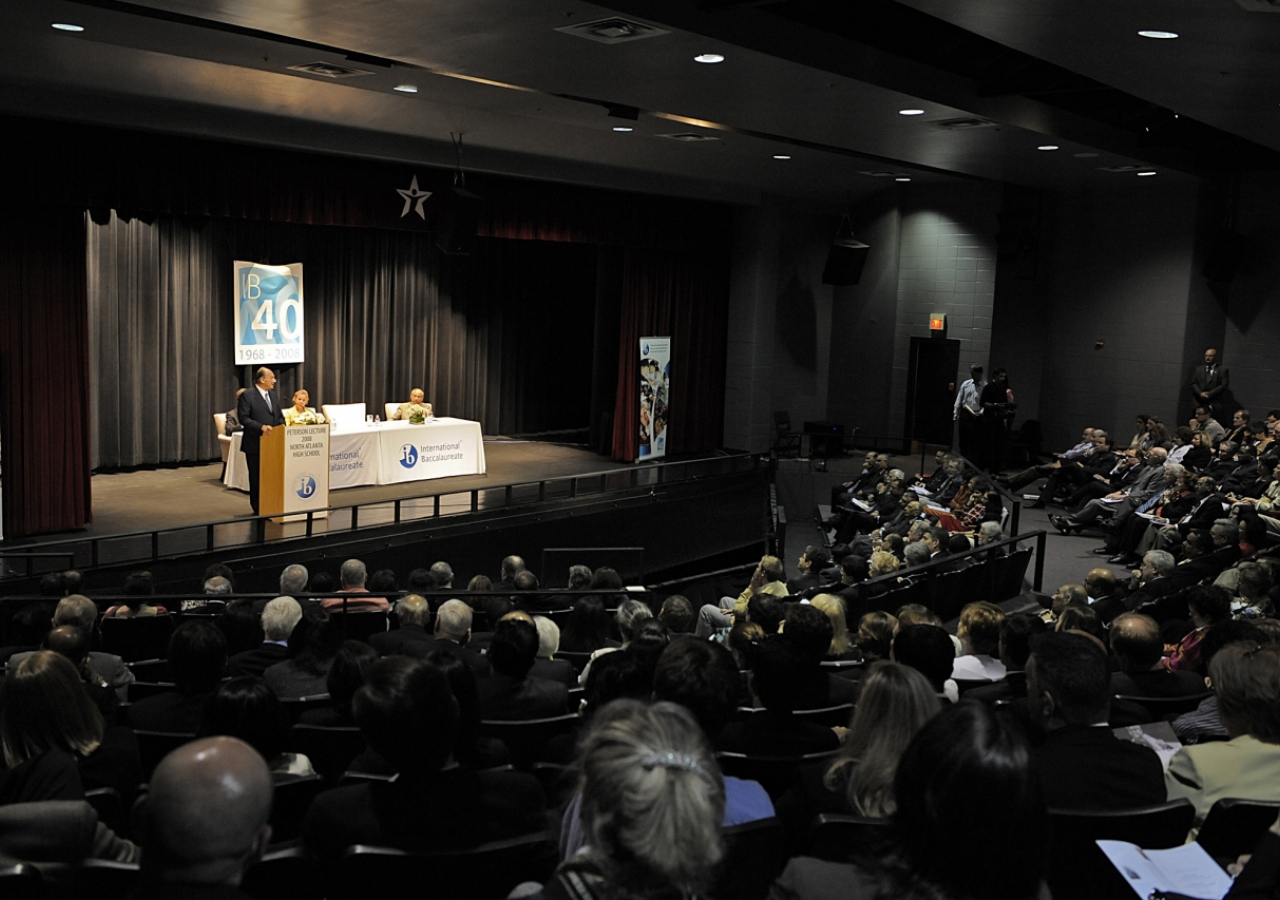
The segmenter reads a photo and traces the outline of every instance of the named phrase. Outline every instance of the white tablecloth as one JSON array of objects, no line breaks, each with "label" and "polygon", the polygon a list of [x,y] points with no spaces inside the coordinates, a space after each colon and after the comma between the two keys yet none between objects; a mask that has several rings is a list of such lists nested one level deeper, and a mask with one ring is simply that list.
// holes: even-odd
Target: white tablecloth
[{"label": "white tablecloth", "polygon": [[[478,422],[451,418],[438,418],[421,425],[398,421],[386,422],[376,426],[361,426],[343,431],[333,430],[330,435],[330,490],[373,484],[382,485],[462,475],[485,474],[486,466],[481,427]],[[241,448],[242,432],[232,435],[232,446],[223,480],[227,487],[248,491],[247,462]]]}]

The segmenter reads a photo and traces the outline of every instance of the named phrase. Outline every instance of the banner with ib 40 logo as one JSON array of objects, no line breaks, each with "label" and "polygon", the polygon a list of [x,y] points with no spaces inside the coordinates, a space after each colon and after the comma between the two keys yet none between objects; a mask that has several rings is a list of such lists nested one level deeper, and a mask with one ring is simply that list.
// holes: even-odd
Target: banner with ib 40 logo
[{"label": "banner with ib 40 logo", "polygon": [[640,393],[638,461],[665,457],[668,436],[669,410],[670,349],[671,337],[641,337],[640,342]]},{"label": "banner with ib 40 logo", "polygon": [[299,263],[282,266],[271,266],[245,261],[234,261],[236,299],[235,310],[235,343],[236,365],[265,365],[273,363],[295,363],[304,361],[303,266]]}]

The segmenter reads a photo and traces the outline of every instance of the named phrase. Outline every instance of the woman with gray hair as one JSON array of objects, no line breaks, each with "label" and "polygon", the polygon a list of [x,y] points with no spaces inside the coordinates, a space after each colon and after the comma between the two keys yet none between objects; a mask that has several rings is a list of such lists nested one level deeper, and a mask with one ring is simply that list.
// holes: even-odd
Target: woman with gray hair
[{"label": "woman with gray hair", "polygon": [[639,626],[645,620],[654,618],[652,609],[641,600],[631,599],[622,603],[615,614],[615,621],[622,642],[620,647],[602,647],[593,652],[590,659],[579,676],[578,681],[579,685],[586,685],[592,662],[601,655],[620,649],[624,649],[629,645]]},{"label": "woman with gray hair", "polygon": [[[582,822],[587,844],[576,856],[563,862],[537,896],[549,900],[604,900],[608,898],[687,898],[705,890],[724,851],[720,829],[724,805],[724,783],[707,739],[689,711],[671,702],[648,703],[624,699],[612,702],[598,712],[582,744]],[[511,896],[530,896],[518,890]]]}]

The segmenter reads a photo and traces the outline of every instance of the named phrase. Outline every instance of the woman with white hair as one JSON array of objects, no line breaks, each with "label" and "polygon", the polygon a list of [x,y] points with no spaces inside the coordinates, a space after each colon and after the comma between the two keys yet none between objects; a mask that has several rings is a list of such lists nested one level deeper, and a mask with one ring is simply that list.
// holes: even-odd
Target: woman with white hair
[{"label": "woman with white hair", "polygon": [[[597,713],[582,745],[582,823],[587,843],[578,854],[562,863],[536,896],[548,900],[604,900],[608,898],[677,898],[695,896],[708,888],[712,872],[724,853],[720,828],[725,800],[723,780],[707,738],[691,714],[678,704],[623,699],[612,702]],[[531,896],[518,888],[511,896]]]}]

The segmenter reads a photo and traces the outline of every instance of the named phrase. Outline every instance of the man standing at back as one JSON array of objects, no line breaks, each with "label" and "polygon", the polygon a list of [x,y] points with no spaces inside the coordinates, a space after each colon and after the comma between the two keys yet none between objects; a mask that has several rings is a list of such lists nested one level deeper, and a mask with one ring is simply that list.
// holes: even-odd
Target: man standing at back
[{"label": "man standing at back", "polygon": [[961,454],[971,461],[975,460],[981,446],[982,410],[980,399],[981,393],[986,384],[982,365],[974,364],[970,367],[971,377],[961,384],[956,396],[952,418],[958,422],[958,440]]},{"label": "man standing at back", "polygon": [[260,858],[270,839],[269,818],[273,791],[271,773],[260,755],[247,744],[235,738],[221,736],[191,742],[170,753],[155,769],[148,793],[135,814],[136,825],[146,849],[142,857],[140,883],[129,896],[135,900],[197,896],[211,900],[234,900],[248,896],[238,890],[245,870]]},{"label": "man standing at back", "polygon": [[1229,388],[1229,373],[1227,368],[1219,364],[1217,350],[1212,348],[1205,351],[1203,364],[1193,368],[1190,391],[1195,404],[1205,406],[1211,413],[1220,410],[1222,402],[1221,395]]},{"label": "man standing at back", "polygon": [[238,402],[238,418],[243,428],[241,448],[245,455],[248,469],[250,504],[255,516],[259,512],[260,440],[262,436],[270,433],[273,428],[283,426],[284,420],[278,396],[275,391],[276,377],[271,369],[262,366],[255,374],[255,385],[242,394]]}]

